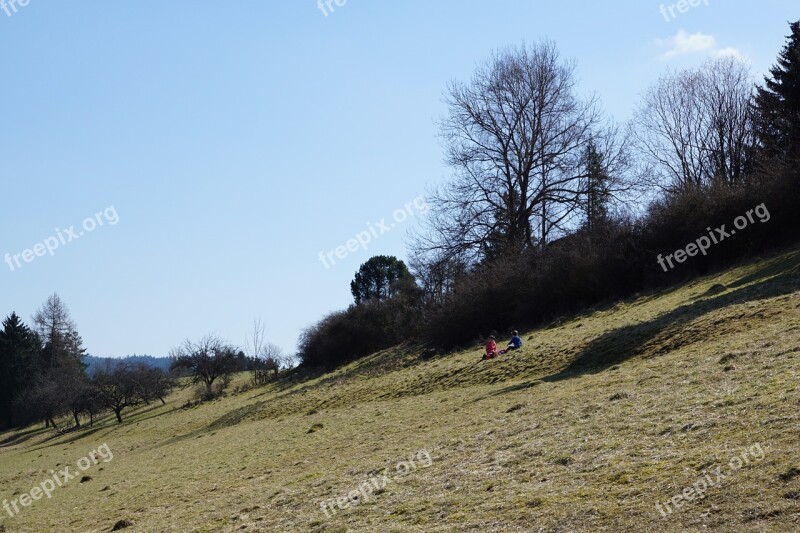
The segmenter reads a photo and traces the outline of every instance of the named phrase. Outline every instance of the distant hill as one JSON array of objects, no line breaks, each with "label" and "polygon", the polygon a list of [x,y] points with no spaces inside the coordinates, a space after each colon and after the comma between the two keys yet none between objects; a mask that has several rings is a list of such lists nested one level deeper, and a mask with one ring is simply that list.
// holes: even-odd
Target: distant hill
[{"label": "distant hill", "polygon": [[148,355],[132,355],[122,358],[97,357],[97,356],[88,355],[83,358],[83,362],[87,365],[87,372],[91,377],[98,369],[113,368],[120,363],[129,363],[134,364],[143,363],[153,367],[168,371],[172,360],[168,357],[159,357]]}]

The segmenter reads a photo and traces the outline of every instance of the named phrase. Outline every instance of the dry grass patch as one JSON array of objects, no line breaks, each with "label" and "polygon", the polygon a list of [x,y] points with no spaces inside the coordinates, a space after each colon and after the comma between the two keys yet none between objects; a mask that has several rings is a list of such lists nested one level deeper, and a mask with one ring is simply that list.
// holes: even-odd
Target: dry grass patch
[{"label": "dry grass patch", "polygon": [[[328,375],[302,381],[278,383],[184,409],[192,391],[178,391],[165,406],[150,406],[131,413],[123,426],[103,418],[96,427],[60,436],[35,428],[0,435],[0,499],[16,498],[38,484],[50,470],[69,465],[104,442],[115,452],[113,461],[89,472],[91,482],[73,482],[15,516],[0,518],[6,532],[123,531],[553,531],[791,531],[800,529],[800,464],[797,460],[800,334],[799,253],[790,252],[671,290],[622,302],[527,334],[522,352],[479,364],[480,346],[453,355],[432,357],[416,346],[403,346],[374,355]],[[701,498],[689,502],[665,519],[655,507],[693,484],[705,470],[725,463],[755,442],[764,445],[764,461],[747,464]],[[326,517],[319,503],[347,495],[370,478],[385,474],[419,450],[429,451],[432,464],[393,481],[363,502]]]}]

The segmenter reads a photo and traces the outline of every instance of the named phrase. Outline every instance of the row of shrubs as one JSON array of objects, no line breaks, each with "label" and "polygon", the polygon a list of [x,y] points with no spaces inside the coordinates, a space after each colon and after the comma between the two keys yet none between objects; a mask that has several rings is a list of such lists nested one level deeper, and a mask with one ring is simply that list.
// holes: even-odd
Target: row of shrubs
[{"label": "row of shrubs", "polygon": [[330,314],[304,332],[300,340],[299,355],[304,366],[329,369],[403,342],[415,336],[420,332],[425,314],[423,299],[419,290],[404,290],[390,299],[370,300],[352,306],[348,309]]},{"label": "row of shrubs", "polygon": [[[531,250],[513,257],[504,257],[481,266],[458,281],[453,291],[442,305],[429,311],[420,335],[423,340],[443,350],[470,344],[491,332],[507,332],[510,328],[535,326],[563,316],[583,311],[592,306],[678,283],[687,279],[725,268],[745,259],[798,241],[800,188],[795,180],[765,179],[734,188],[724,187],[693,191],[667,197],[652,204],[644,215],[636,219],[616,219],[591,232],[582,231],[554,243],[544,250]],[[673,262],[674,268],[659,266],[658,255],[667,256],[704,236],[725,224],[726,233],[734,228],[734,220],[759,206],[760,218],[751,212],[754,223],[711,246],[705,255],[699,253],[682,263]]]},{"label": "row of shrubs", "polygon": [[[300,356],[304,366],[331,368],[405,341],[420,341],[440,351],[468,346],[489,334],[538,325],[607,302],[677,283],[692,277],[728,267],[744,259],[797,241],[800,220],[798,176],[787,176],[783,179],[765,178],[734,187],[727,185],[686,191],[654,201],[641,216],[612,219],[590,231],[582,230],[552,243],[543,249],[531,249],[513,256],[498,257],[475,267],[457,279],[444,301],[434,303],[426,298],[422,290],[407,290],[390,299],[366,302],[332,314],[307,330],[301,339]],[[709,248],[706,255],[698,254],[666,272],[657,260],[659,255],[666,256],[696,241],[724,224],[730,233],[735,219],[758,207],[761,218],[753,216],[747,227]]]}]

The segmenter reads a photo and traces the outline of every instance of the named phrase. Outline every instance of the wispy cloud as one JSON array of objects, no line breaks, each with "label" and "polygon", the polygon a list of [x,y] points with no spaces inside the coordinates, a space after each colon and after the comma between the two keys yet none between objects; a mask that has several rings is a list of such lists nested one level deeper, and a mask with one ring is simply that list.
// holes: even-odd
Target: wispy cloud
[{"label": "wispy cloud", "polygon": [[665,39],[658,40],[657,43],[660,47],[668,47],[667,51],[660,56],[664,60],[669,60],[684,55],[704,52],[712,50],[716,44],[716,40],[713,36],[704,34],[700,32],[694,34],[690,34],[684,30],[679,30],[675,36]]},{"label": "wispy cloud", "polygon": [[681,29],[675,35],[665,39],[660,39],[656,40],[656,47],[667,50],[660,55],[661,60],[668,61],[683,56],[697,54],[706,54],[716,57],[733,57],[749,62],[749,58],[741,51],[733,47],[718,48],[716,38],[712,35],[705,34],[701,32],[691,34]]},{"label": "wispy cloud", "polygon": [[742,61],[750,62],[750,58],[745,54],[739,50],[733,47],[727,47],[711,51],[714,57],[733,57]]}]

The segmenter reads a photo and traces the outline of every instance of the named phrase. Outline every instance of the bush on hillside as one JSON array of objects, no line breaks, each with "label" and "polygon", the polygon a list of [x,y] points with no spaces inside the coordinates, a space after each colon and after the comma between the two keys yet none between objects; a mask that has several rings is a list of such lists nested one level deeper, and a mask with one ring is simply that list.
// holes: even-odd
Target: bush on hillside
[{"label": "bush on hillside", "polygon": [[418,330],[421,318],[420,298],[417,291],[405,291],[394,297],[383,300],[371,300],[352,306],[345,311],[336,312],[329,315],[316,324],[305,330],[301,337],[299,356],[303,366],[310,367],[334,368],[339,365],[395,345],[414,337]]},{"label": "bush on hillside", "polygon": [[[507,333],[510,329],[537,325],[563,315],[575,313],[592,306],[647,290],[655,289],[732,265],[756,254],[796,241],[800,212],[796,207],[800,193],[788,180],[764,178],[738,187],[711,187],[666,197],[652,204],[645,215],[637,221],[619,220],[609,222],[592,232],[581,231],[552,243],[544,250],[531,250],[515,256],[498,258],[477,266],[459,278],[443,303],[429,310],[423,333],[423,340],[443,350],[471,344],[493,332]],[[763,204],[770,217],[763,223],[756,213],[752,214],[754,222],[710,248],[706,255],[699,254],[665,272],[656,260],[659,254],[666,256],[708,234],[725,223],[727,232],[734,228],[734,220]]]},{"label": "bush on hillside", "polygon": [[594,232],[581,232],[555,242],[545,250],[532,250],[513,256],[505,256],[476,267],[468,274],[459,278],[451,292],[443,303],[430,311],[423,337],[426,342],[443,349],[470,344],[494,332],[507,333],[510,329],[530,326],[611,298],[618,297],[640,287],[642,283],[642,271],[632,259],[636,227],[628,222],[610,222]]}]

